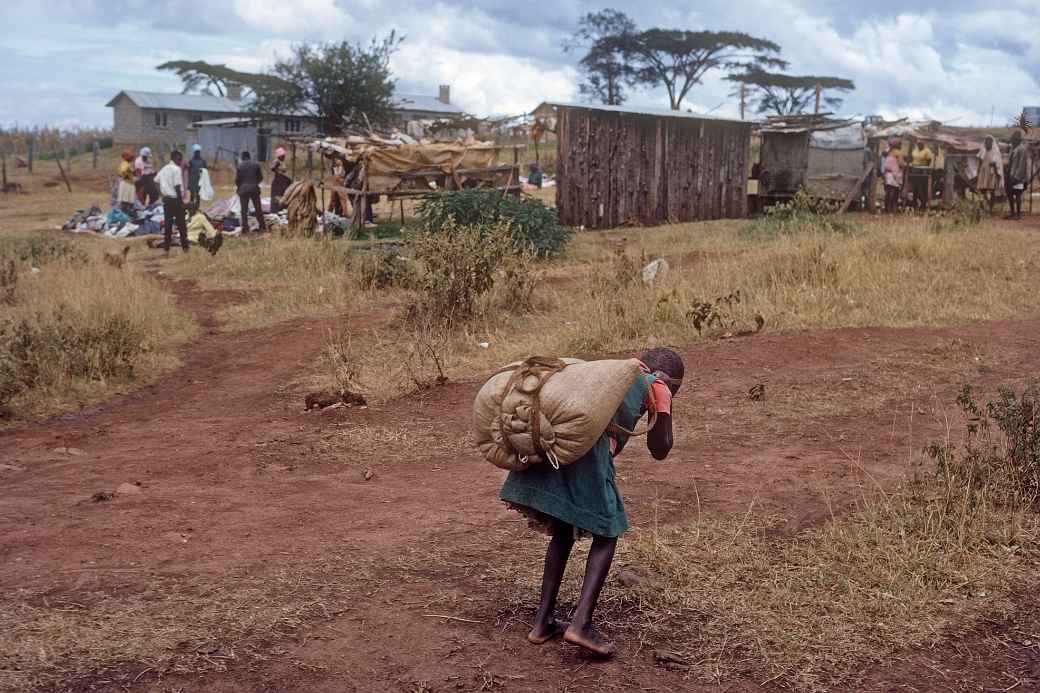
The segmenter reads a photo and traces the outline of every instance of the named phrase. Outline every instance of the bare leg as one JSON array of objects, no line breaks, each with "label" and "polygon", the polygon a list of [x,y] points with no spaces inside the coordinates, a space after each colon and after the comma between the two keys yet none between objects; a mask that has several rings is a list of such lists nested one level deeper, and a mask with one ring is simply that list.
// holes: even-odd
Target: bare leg
[{"label": "bare leg", "polygon": [[557,522],[554,526],[554,533],[547,549],[543,577],[541,599],[533,627],[527,639],[534,644],[541,644],[562,633],[564,626],[556,622],[554,614],[559,591],[574,541],[574,529],[571,525]]},{"label": "bare leg", "polygon": [[593,540],[586,566],[586,570],[579,602],[574,612],[572,622],[563,637],[566,641],[580,646],[601,657],[611,657],[616,650],[615,646],[596,632],[592,625],[592,616],[609,572],[616,548],[617,539],[597,536]]}]

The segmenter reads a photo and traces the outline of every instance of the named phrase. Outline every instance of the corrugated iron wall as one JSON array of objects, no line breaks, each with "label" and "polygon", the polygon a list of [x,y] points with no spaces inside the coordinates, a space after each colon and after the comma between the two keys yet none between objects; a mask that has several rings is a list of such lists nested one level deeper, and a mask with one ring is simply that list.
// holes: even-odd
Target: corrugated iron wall
[{"label": "corrugated iron wall", "polygon": [[647,225],[687,221],[745,217],[747,208],[746,194],[751,124],[606,112],[580,108],[559,107],[557,121],[557,181],[556,202],[561,224],[599,229],[628,225]]}]

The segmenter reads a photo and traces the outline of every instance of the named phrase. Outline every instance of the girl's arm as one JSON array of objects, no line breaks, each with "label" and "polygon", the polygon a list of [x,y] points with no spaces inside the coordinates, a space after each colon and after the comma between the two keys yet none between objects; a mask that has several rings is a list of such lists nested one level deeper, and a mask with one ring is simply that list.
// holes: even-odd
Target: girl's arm
[{"label": "girl's arm", "polygon": [[654,459],[659,460],[665,459],[669,453],[673,445],[672,426],[672,419],[670,414],[662,413],[658,413],[655,425],[648,434],[647,439],[647,447]]}]

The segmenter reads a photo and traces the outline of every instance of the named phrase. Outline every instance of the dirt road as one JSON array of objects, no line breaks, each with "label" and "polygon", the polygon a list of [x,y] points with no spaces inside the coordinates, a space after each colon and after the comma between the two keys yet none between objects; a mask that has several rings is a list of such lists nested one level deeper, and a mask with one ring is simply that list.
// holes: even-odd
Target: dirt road
[{"label": "dirt road", "polygon": [[[78,594],[136,595],[158,581],[172,591],[264,579],[277,571],[313,574],[315,566],[337,565],[337,583],[321,582],[322,596],[342,588],[346,606],[274,635],[268,633],[251,652],[224,656],[211,674],[158,674],[139,663],[117,666],[75,682],[73,689],[256,691],[590,690],[761,690],[755,681],[703,688],[656,664],[647,647],[622,640],[620,657],[608,664],[594,663],[558,643],[535,649],[522,641],[534,603],[496,606],[490,599],[512,589],[480,565],[506,566],[544,545],[495,500],[502,474],[477,458],[469,444],[469,407],[478,382],[455,384],[385,406],[303,413],[301,393],[290,386],[319,352],[325,322],[310,321],[233,334],[217,333],[214,311],[236,295],[199,291],[186,282],[172,286],[203,323],[205,333],[185,351],[185,367],[138,392],[87,413],[0,433],[0,589],[32,588],[34,593],[74,601]],[[1040,367],[1040,320],[936,329],[870,329],[771,334],[706,343],[686,350],[687,386],[675,405],[677,447],[666,463],[655,463],[635,446],[618,461],[622,489],[636,527],[678,522],[702,512],[743,512],[749,508],[784,516],[788,533],[820,521],[847,504],[865,478],[891,484],[907,476],[913,455],[943,431],[956,392],[964,382],[987,388],[1021,382]],[[870,674],[876,690],[895,690],[904,681],[956,681],[961,674],[982,682],[1020,665],[993,657],[985,663],[948,657],[945,674],[924,674],[914,662],[943,660],[944,652],[910,653],[906,663]],[[98,503],[91,496],[123,484],[138,488]],[[1022,595],[1024,617],[1040,622],[1035,595]],[[764,383],[766,401],[751,402],[746,392]],[[980,629],[980,639],[1001,628],[992,624]]]}]

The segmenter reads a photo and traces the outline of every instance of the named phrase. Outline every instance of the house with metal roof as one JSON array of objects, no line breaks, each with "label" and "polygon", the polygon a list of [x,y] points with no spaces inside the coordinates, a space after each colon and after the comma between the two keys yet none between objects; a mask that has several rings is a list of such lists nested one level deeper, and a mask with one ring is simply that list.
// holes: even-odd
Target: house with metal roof
[{"label": "house with metal roof", "polygon": [[[198,123],[249,115],[241,98],[241,88],[232,86],[225,97],[208,94],[165,93],[122,90],[105,105],[113,109],[113,139],[118,144],[164,144],[172,146],[183,146],[197,143]],[[463,110],[450,103],[450,86],[441,84],[437,97],[407,94],[395,94],[394,105],[402,124],[412,120],[445,118],[462,114]],[[310,136],[319,134],[319,124],[317,119],[302,113],[265,115],[261,128],[269,138],[290,135]]]}]

